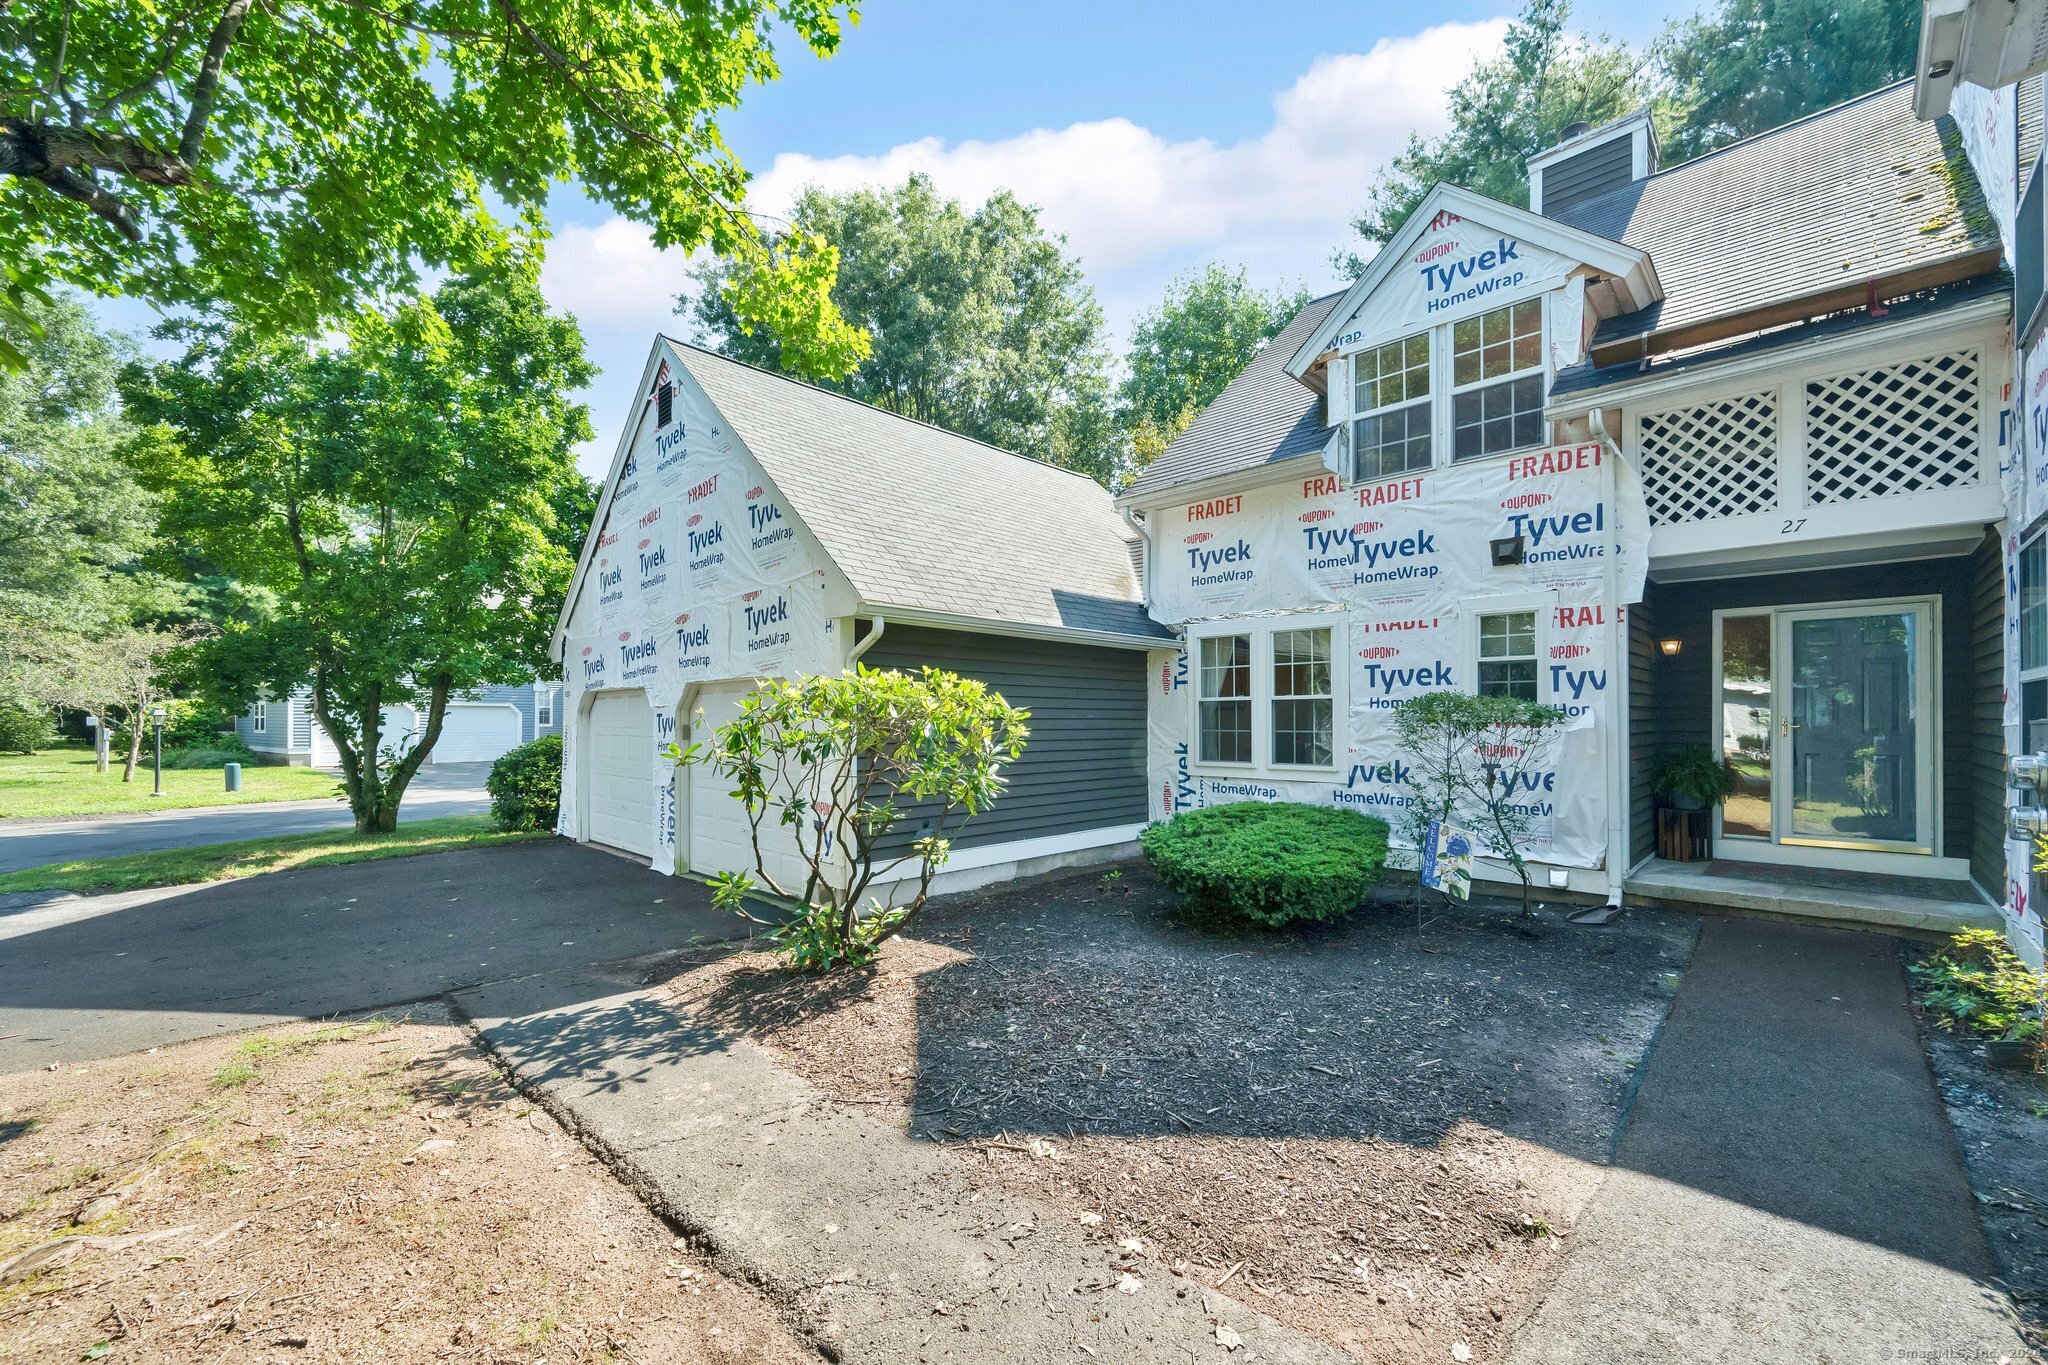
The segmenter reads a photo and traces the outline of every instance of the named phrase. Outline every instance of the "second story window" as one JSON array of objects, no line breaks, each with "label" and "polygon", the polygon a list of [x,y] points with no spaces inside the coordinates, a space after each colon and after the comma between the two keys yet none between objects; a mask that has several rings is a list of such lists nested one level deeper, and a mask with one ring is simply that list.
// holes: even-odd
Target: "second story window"
[{"label": "second story window", "polygon": [[1361,352],[1353,359],[1355,417],[1352,436],[1354,478],[1369,481],[1431,466],[1433,407],[1430,396],[1429,334],[1422,333]]},{"label": "second story window", "polygon": [[1539,445],[1544,437],[1543,409],[1545,394],[1541,300],[1531,299],[1454,323],[1452,330],[1452,458],[1461,461]]}]

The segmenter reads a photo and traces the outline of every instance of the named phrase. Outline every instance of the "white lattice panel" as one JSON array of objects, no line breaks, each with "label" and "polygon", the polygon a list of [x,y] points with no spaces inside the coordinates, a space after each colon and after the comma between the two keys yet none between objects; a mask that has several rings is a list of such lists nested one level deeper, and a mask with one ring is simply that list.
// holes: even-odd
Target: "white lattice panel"
[{"label": "white lattice panel", "polygon": [[1644,416],[1639,420],[1639,444],[1646,501],[1653,525],[1681,524],[1768,511],[1777,506],[1778,401],[1775,392],[1765,391]]},{"label": "white lattice panel", "polygon": [[1810,506],[1970,485],[1980,480],[1978,356],[1972,349],[1807,383],[1806,497]]}]

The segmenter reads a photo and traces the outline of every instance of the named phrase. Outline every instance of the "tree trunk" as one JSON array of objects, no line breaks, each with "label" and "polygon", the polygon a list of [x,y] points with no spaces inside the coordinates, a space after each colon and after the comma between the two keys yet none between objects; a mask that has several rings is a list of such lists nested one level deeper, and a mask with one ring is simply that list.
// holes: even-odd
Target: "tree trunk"
[{"label": "tree trunk", "polygon": [[131,720],[129,727],[130,739],[122,780],[125,783],[132,781],[139,763],[141,747],[141,738],[140,719]]}]

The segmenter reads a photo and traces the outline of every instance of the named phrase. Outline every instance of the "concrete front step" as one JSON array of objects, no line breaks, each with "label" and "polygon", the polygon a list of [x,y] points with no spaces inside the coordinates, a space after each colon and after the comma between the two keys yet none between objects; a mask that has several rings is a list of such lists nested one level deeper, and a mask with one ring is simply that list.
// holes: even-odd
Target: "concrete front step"
[{"label": "concrete front step", "polygon": [[1705,864],[1654,860],[1625,881],[1627,903],[1691,909],[1733,909],[1847,926],[1938,935],[1952,934],[1968,927],[1999,928],[1999,911],[1969,887],[1948,899],[1862,888],[1825,887],[1746,876],[1732,876],[1707,872]]}]

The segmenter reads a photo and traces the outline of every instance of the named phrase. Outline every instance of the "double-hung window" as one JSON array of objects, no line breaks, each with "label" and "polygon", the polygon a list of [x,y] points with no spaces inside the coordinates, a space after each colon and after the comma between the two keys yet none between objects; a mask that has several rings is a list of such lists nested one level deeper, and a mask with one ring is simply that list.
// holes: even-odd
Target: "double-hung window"
[{"label": "double-hung window", "polygon": [[1272,670],[1271,729],[1272,763],[1277,766],[1329,767],[1333,761],[1334,700],[1331,651],[1331,630],[1327,628],[1276,630],[1272,636]]},{"label": "double-hung window", "polygon": [[542,689],[537,693],[536,710],[536,729],[553,726],[554,689]]},{"label": "double-hung window", "polygon": [[1354,479],[1369,481],[1431,466],[1434,405],[1430,397],[1430,335],[1425,332],[1360,352],[1352,361],[1354,391],[1352,445]]},{"label": "double-hung window", "polygon": [[2048,537],[2038,536],[2024,544],[2019,555],[2019,609],[2022,721],[2021,746],[2029,753],[2048,749]]},{"label": "double-hung window", "polygon": [[1456,322],[1452,328],[1452,443],[1454,460],[1463,461],[1539,445],[1544,437],[1543,409],[1545,392],[1541,300],[1531,299]]},{"label": "double-hung window", "polygon": [[1333,627],[1261,624],[1237,633],[1197,638],[1197,762],[1207,765],[1227,765],[1259,771],[1306,768],[1329,769],[1337,762],[1336,718],[1339,712]]},{"label": "double-hung window", "polygon": [[251,731],[255,733],[267,733],[267,703],[259,701],[252,704],[248,714]]},{"label": "double-hung window", "polygon": [[1252,636],[1246,635],[1204,637],[1200,642],[1198,706],[1198,755],[1201,762],[1246,765],[1253,764]]},{"label": "double-hung window", "polygon": [[1479,617],[1477,679],[1479,695],[1512,697],[1533,702],[1538,700],[1538,658],[1536,634],[1536,613],[1532,610],[1484,614]]}]

